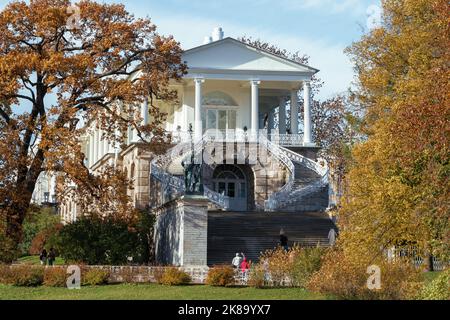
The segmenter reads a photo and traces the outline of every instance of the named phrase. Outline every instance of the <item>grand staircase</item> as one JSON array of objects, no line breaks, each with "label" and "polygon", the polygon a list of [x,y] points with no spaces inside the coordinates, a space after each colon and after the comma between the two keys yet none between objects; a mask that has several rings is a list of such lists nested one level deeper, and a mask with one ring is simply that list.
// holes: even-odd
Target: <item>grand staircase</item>
[{"label": "grand staircase", "polygon": [[[326,164],[317,162],[307,158],[295,152],[275,144],[270,141],[262,134],[259,138],[259,143],[266,146],[270,154],[274,157],[288,169],[289,173],[289,179],[285,186],[278,192],[271,195],[264,205],[264,211],[275,212],[324,211],[328,206],[328,170]],[[183,177],[184,171],[181,163],[191,151],[190,142],[185,142],[177,145],[166,154],[154,159],[151,164],[151,173],[154,178],[161,181],[165,196],[165,201],[170,201],[174,198],[184,194],[184,184]],[[214,205],[225,210],[229,209],[226,204],[230,201],[226,197],[205,187],[205,195]],[[208,140],[206,136],[194,146],[195,155],[200,153],[203,149]]]},{"label": "grand staircase", "polygon": [[289,245],[298,244],[304,246],[328,246],[328,232],[333,228],[337,231],[336,227],[327,214],[315,212],[289,213],[257,213],[247,212],[243,213],[231,212],[210,212],[208,216],[208,265],[215,265],[230,264],[235,254],[243,252],[247,258],[254,262],[258,261],[261,252],[277,247],[279,239],[280,230],[283,229],[286,235],[289,239]]}]

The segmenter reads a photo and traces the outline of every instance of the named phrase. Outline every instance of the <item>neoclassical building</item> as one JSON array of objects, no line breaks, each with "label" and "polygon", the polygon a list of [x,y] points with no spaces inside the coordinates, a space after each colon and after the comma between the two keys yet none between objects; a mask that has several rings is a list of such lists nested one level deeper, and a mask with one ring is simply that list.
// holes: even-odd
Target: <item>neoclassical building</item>
[{"label": "neoclassical building", "polygon": [[[281,228],[293,243],[308,245],[327,244],[327,234],[334,225],[324,212],[329,204],[328,171],[327,164],[316,156],[319,151],[314,142],[311,120],[311,92],[310,83],[317,69],[272,54],[231,38],[224,38],[222,29],[217,28],[204,44],[184,52],[183,59],[188,67],[188,72],[181,81],[172,83],[171,87],[178,92],[178,103],[157,102],[160,109],[167,114],[165,129],[172,138],[173,145],[166,154],[155,156],[146,151],[135,131],[129,128],[125,147],[114,146],[101,138],[103,133],[94,129],[84,140],[86,162],[93,173],[108,163],[123,168],[135,186],[129,192],[135,206],[157,216],[155,239],[157,262],[163,264],[186,265],[210,265],[227,262],[239,251],[256,260],[260,252],[276,246]],[[193,157],[201,169],[202,194],[191,195],[187,189],[186,169]],[[76,211],[76,204],[62,203],[60,210],[64,222],[72,221],[82,213]],[[141,115],[145,125],[148,121],[148,104],[141,105]],[[299,105],[299,95],[303,95],[303,106]]]}]

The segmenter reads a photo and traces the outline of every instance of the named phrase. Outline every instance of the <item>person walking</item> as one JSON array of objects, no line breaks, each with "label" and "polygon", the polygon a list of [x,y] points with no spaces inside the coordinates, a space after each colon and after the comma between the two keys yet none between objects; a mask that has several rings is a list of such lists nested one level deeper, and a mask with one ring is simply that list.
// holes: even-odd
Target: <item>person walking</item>
[{"label": "person walking", "polygon": [[53,266],[54,263],[56,259],[56,253],[54,249],[55,248],[51,248],[48,255],[48,264],[49,266]]},{"label": "person walking", "polygon": [[239,253],[236,253],[236,255],[232,261],[232,266],[236,269],[238,269],[239,268],[241,264],[243,259],[242,258]]},{"label": "person walking", "polygon": [[47,260],[48,256],[46,249],[43,249],[39,257],[41,265],[45,265],[44,266],[47,264]]},{"label": "person walking", "polygon": [[241,267],[241,271],[245,274],[246,274],[250,267],[249,263],[248,263],[246,258],[244,256],[244,258],[240,266]]},{"label": "person walking", "polygon": [[289,249],[288,242],[288,238],[285,234],[284,230],[282,229],[280,232],[280,246],[286,250],[287,252]]}]

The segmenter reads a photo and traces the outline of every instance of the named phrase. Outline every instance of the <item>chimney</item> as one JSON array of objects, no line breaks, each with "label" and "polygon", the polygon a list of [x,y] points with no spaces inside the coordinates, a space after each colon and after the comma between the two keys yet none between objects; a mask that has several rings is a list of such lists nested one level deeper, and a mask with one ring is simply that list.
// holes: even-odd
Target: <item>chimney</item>
[{"label": "chimney", "polygon": [[203,44],[205,45],[210,43],[214,41],[213,40],[211,36],[206,36],[204,39],[204,40]]},{"label": "chimney", "polygon": [[214,41],[218,41],[223,39],[224,37],[224,33],[222,28],[220,27],[215,27],[212,34],[212,40]]}]

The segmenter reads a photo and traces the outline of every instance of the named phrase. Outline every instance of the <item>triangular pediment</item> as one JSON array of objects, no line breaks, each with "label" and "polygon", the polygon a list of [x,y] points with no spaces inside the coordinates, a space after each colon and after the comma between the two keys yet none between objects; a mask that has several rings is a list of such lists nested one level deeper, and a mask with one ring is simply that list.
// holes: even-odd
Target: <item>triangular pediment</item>
[{"label": "triangular pediment", "polygon": [[192,49],[184,52],[183,57],[190,69],[206,69],[229,70],[247,70],[268,72],[272,71],[277,72],[301,72],[313,74],[319,71],[318,70],[302,64],[283,58],[253,47],[232,38],[227,38],[222,40],[218,41],[198,47]]}]

